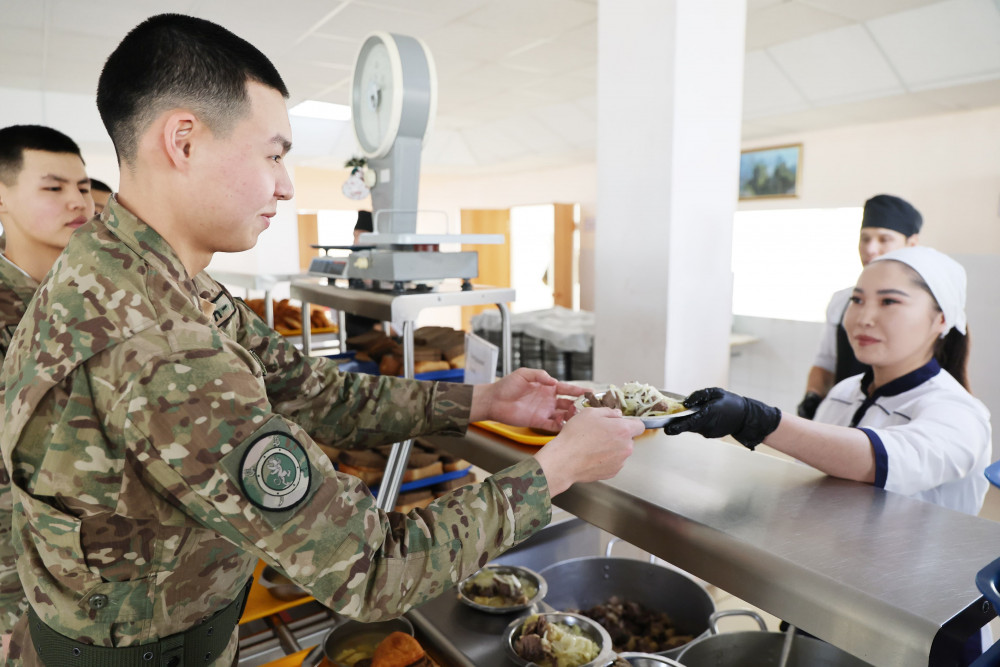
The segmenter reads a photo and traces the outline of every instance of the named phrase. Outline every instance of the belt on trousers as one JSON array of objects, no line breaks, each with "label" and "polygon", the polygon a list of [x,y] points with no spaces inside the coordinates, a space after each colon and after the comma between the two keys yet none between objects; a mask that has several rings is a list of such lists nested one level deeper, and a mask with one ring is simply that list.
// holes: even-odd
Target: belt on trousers
[{"label": "belt on trousers", "polygon": [[31,639],[36,652],[46,667],[189,667],[209,665],[225,650],[243,612],[248,592],[253,579],[252,576],[238,596],[225,608],[200,624],[185,631],[171,635],[153,643],[117,648],[85,644],[61,635],[42,622],[30,606],[28,612]]}]

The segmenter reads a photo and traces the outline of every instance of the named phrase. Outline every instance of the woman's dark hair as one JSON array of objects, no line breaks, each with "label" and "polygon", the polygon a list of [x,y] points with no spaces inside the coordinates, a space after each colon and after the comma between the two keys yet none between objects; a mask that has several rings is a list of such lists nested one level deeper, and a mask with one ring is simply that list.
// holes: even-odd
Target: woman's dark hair
[{"label": "woman's dark hair", "polygon": [[[941,367],[955,378],[966,390],[971,392],[969,387],[967,369],[969,350],[969,343],[968,326],[967,333],[963,334],[954,328],[950,329],[943,338],[939,338],[934,344],[933,355]],[[941,312],[940,307],[930,288],[917,271],[908,265],[901,263],[909,272],[914,283],[930,295],[937,311]]]},{"label": "woman's dark hair", "polygon": [[953,328],[942,338],[937,340],[934,349],[934,357],[943,369],[949,372],[966,390],[971,392],[968,382],[967,371],[969,348],[969,338],[968,329],[965,335]]},{"label": "woman's dark hair", "polygon": [[139,138],[157,116],[174,108],[189,108],[216,134],[224,137],[251,107],[246,83],[253,81],[275,89],[287,98],[289,93],[276,69],[267,57],[253,45],[220,26],[199,18],[175,14],[161,14],[148,19],[129,32],[107,60],[98,81],[97,104],[103,122],[115,146],[119,162],[132,163],[136,157]]}]

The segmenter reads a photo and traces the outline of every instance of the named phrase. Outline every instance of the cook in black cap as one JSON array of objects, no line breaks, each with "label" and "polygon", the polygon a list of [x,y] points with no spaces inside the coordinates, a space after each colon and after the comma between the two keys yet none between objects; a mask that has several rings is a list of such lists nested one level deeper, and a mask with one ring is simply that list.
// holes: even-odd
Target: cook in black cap
[{"label": "cook in black cap", "polygon": [[[822,400],[834,384],[846,378],[865,372],[868,367],[857,361],[841,323],[852,293],[852,287],[833,294],[827,309],[826,325],[820,350],[808,374],[806,395],[798,407],[799,416],[811,419]],[[867,200],[865,204],[859,239],[859,253],[863,267],[878,257],[898,248],[917,245],[923,220],[918,210],[902,198],[886,194],[879,194]]]}]

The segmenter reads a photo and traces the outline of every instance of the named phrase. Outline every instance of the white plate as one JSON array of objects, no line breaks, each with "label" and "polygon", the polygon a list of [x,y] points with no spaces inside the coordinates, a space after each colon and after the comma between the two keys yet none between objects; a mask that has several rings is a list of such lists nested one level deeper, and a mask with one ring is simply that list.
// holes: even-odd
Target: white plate
[{"label": "white plate", "polygon": [[[647,417],[640,417],[647,430],[661,428],[674,419],[694,414],[697,410],[687,409],[679,412],[666,415]],[[682,401],[686,398],[686,396],[662,390],[659,390],[661,394],[672,399]],[[595,392],[595,396],[599,399],[607,392]]]}]

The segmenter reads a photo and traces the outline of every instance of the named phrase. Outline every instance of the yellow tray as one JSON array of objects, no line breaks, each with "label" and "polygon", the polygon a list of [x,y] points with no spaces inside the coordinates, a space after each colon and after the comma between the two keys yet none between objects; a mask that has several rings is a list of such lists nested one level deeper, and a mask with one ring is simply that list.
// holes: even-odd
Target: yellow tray
[{"label": "yellow tray", "polygon": [[478,422],[474,422],[473,425],[498,434],[517,442],[523,444],[535,446],[543,446],[555,437],[554,435],[543,435],[529,428],[513,426],[493,421],[482,421]]},{"label": "yellow tray", "polygon": [[299,599],[287,601],[279,600],[271,595],[267,589],[259,583],[260,576],[267,564],[263,561],[259,561],[254,573],[254,581],[249,592],[243,615],[240,620],[241,624],[269,616],[313,600],[312,596],[306,596]]}]

